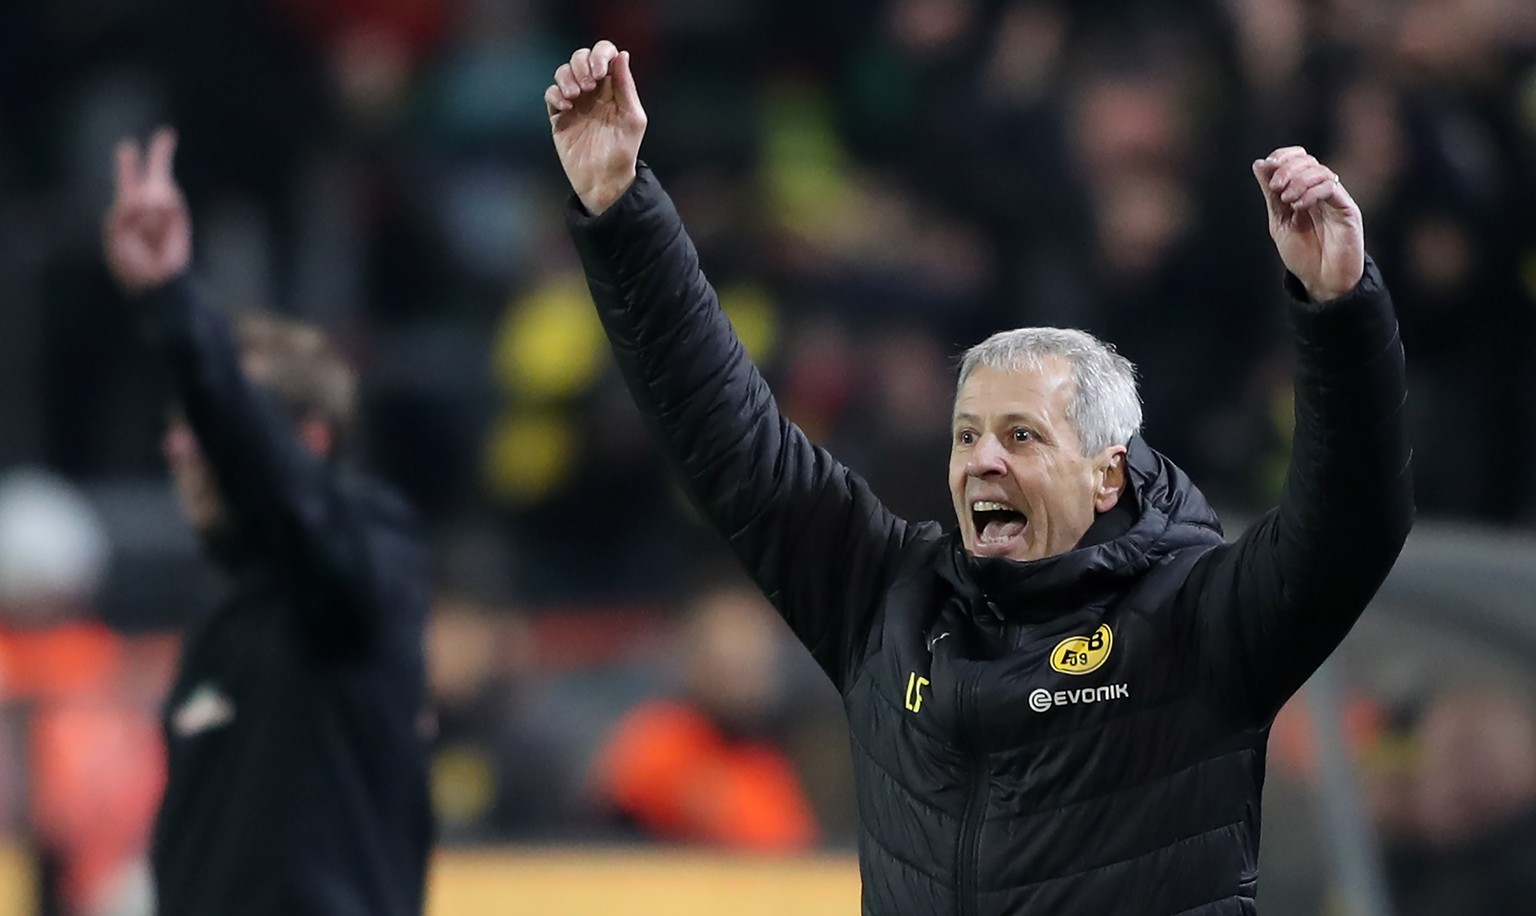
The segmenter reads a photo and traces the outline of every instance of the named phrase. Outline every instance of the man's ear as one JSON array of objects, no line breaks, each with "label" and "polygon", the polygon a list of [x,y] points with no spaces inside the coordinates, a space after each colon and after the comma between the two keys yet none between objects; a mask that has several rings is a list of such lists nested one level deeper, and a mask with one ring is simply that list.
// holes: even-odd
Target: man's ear
[{"label": "man's ear", "polygon": [[1116,506],[1126,486],[1127,476],[1125,465],[1127,448],[1122,445],[1114,445],[1107,448],[1101,456],[1099,484],[1095,492],[1095,512],[1100,513],[1106,512]]}]

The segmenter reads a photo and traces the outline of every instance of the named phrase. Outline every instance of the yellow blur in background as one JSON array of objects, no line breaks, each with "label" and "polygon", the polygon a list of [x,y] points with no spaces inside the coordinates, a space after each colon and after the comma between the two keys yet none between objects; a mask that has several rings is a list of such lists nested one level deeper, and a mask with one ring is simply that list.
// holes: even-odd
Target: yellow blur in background
[{"label": "yellow blur in background", "polygon": [[770,859],[665,850],[607,851],[523,849],[443,852],[436,857],[430,877],[428,916],[497,916],[508,913],[537,913],[543,916],[571,916],[614,913],[683,916],[730,913],[734,916],[782,916],[786,911],[801,916],[844,916],[858,911],[860,889],[856,859],[851,854]]}]

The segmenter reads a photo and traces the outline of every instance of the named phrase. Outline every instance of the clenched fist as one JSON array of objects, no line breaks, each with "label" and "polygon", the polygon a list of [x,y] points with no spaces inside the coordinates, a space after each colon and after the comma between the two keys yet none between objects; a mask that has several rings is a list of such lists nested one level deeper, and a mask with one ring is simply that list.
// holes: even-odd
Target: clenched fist
[{"label": "clenched fist", "polygon": [[1365,243],[1361,211],[1334,173],[1301,147],[1287,147],[1276,150],[1267,158],[1253,162],[1253,171],[1264,193],[1268,212],[1270,233],[1286,267],[1300,280],[1314,301],[1328,301],[1347,294],[1358,284],[1364,273]]},{"label": "clenched fist", "polygon": [[171,130],[163,127],[153,134],[146,157],[137,141],[123,140],[116,147],[114,199],[104,224],[104,254],[111,273],[123,291],[136,295],[162,285],[188,269],[191,255],[191,221],[184,198],[172,175],[177,135]]},{"label": "clenched fist", "polygon": [[590,49],[579,49],[555,72],[555,81],[544,93],[557,153],[574,191],[590,214],[599,214],[616,202],[635,180],[640,145],[647,123],[632,76],[628,52],[620,52],[612,42],[602,40]]}]

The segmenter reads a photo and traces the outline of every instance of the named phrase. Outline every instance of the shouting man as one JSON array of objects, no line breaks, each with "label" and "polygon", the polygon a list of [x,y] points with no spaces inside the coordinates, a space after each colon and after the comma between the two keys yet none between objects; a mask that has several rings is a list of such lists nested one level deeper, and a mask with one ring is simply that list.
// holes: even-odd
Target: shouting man
[{"label": "shouting man", "polygon": [[1213,513],[1190,479],[1137,435],[1142,417],[1131,364],[1084,332],[1033,327],[998,333],[965,354],[954,404],[949,479],[957,526],[909,522],[890,513],[862,482],[784,418],[721,311],[672,202],[637,157],[646,123],[627,54],[604,41],[562,64],[545,96],[556,149],[576,195],[568,221],[618,364],[696,502],[842,693],[849,718],[861,825],[859,845],[865,914],[1217,915],[1255,913],[1261,796],[1268,731],[1276,712],[1343,639],[1391,568],[1411,525],[1412,501],[1404,415],[1404,362],[1388,294],[1365,252],[1361,213],[1334,173],[1300,148],[1280,149],[1252,166],[1268,208],[1270,233],[1286,268],[1296,360],[1294,451],[1281,504],[1228,545]]}]

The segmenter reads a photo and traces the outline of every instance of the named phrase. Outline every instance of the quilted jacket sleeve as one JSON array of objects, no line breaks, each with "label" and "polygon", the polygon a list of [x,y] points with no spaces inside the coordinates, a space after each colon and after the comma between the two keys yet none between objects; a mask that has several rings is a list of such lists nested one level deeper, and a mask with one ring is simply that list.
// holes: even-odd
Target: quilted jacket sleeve
[{"label": "quilted jacket sleeve", "polygon": [[1199,658],[1223,694],[1244,697],[1254,721],[1267,722],[1343,640],[1393,566],[1412,524],[1413,502],[1407,422],[1404,356],[1389,295],[1373,261],[1356,289],[1336,301],[1311,303],[1294,277],[1287,278],[1296,348],[1294,449],[1280,503],[1234,542],[1205,556],[1192,572],[1185,594],[1194,600]]},{"label": "quilted jacket sleeve", "polygon": [[859,477],[810,442],[801,430],[781,414],[764,379],[750,361],[699,266],[697,254],[672,203],[648,168],[641,167],[637,181],[619,201],[594,219],[573,198],[568,222],[598,311],[626,383],[642,412],[647,416],[700,512],[726,539],[766,595],[840,689],[846,683],[910,526],[883,507]]},{"label": "quilted jacket sleeve", "polygon": [[418,634],[428,583],[427,559],[409,509],[389,494],[367,494],[345,485],[335,465],[310,453],[299,441],[294,422],[244,371],[232,328],[224,314],[202,302],[185,275],[147,294],[141,304],[147,341],[169,371],[173,398],[186,414],[242,542],[260,552],[291,584],[303,625],[319,650],[349,657],[378,648],[389,634]]}]

